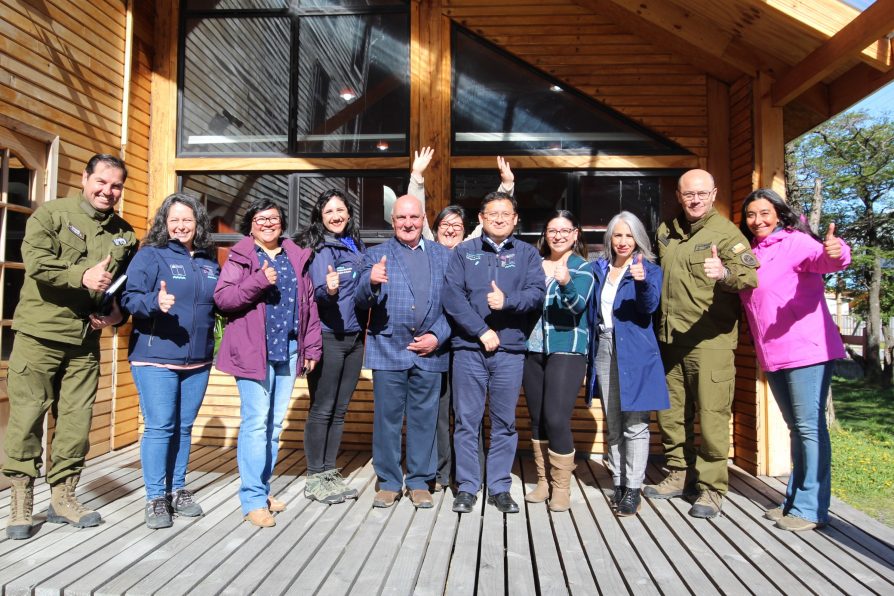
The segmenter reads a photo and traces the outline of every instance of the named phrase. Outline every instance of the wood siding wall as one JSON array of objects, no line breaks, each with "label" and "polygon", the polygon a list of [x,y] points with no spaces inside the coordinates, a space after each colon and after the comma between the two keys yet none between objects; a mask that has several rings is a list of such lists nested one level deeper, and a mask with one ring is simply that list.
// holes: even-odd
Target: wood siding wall
[{"label": "wood siding wall", "polygon": [[[81,174],[87,160],[95,153],[121,154],[122,124],[122,107],[125,95],[126,12],[124,1],[98,0],[91,4],[66,0],[33,1],[17,0],[0,0],[0,112],[9,118],[59,138],[58,196],[74,196],[80,191]],[[141,234],[145,228],[146,216],[148,145],[148,84],[144,81],[151,63],[135,51],[133,82],[128,123],[130,129],[127,161],[130,173],[122,200],[124,215]],[[116,379],[125,381],[117,390],[124,398],[132,384],[126,370],[120,371],[122,361],[126,364],[126,329],[117,341],[110,330],[101,339],[101,372],[90,439],[90,458],[136,438],[135,432],[123,436],[118,425],[112,438],[112,422],[121,409],[116,401]],[[138,2],[143,19],[151,15],[151,7]],[[151,51],[151,39],[144,39],[143,51]]]}]

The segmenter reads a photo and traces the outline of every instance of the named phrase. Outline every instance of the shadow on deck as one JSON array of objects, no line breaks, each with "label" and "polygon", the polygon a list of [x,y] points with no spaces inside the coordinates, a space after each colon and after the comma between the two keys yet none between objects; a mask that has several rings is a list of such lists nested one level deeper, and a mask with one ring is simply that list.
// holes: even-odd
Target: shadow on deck
[{"label": "shadow on deck", "polygon": [[[724,516],[708,521],[689,518],[684,500],[645,501],[639,516],[618,520],[609,510],[610,476],[600,460],[579,460],[569,513],[550,513],[543,504],[527,505],[520,514],[503,516],[479,500],[476,513],[460,516],[451,512],[452,493],[436,493],[434,509],[416,511],[406,498],[389,510],[371,509],[376,483],[368,453],[343,453],[339,463],[360,495],[357,501],[328,507],[303,498],[304,462],[302,451],[282,450],[272,492],[289,504],[272,529],[258,529],[242,521],[237,495],[239,483],[234,449],[195,447],[188,481],[206,512],[202,518],[176,518],[172,529],[151,531],[143,523],[144,495],[136,446],[91,461],[81,479],[80,499],[103,514],[102,526],[84,530],[44,523],[49,494],[46,483],[35,488],[36,531],[29,541],[0,540],[0,583],[4,594],[265,594],[443,594],[711,594],[894,594],[894,531],[835,500],[833,522],[821,531],[793,534],[777,530],[761,514],[779,501],[783,485],[773,478],[755,478],[732,467],[730,493],[724,504]],[[524,491],[533,486],[533,462],[522,457],[515,463],[513,495],[521,504]],[[0,521],[8,516],[9,493],[0,491]],[[662,472],[650,466],[650,480],[657,480]]]}]

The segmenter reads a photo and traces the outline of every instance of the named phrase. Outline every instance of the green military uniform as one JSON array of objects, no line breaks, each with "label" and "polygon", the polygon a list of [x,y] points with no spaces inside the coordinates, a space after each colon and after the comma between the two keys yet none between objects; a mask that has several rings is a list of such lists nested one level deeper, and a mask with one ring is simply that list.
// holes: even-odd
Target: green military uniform
[{"label": "green military uniform", "polygon": [[53,408],[56,424],[47,481],[52,485],[81,471],[89,445],[88,438],[99,373],[99,332],[89,329],[89,314],[99,311],[103,293],[89,291],[81,285],[85,271],[111,255],[108,270],[115,279],[124,272],[137,247],[137,239],[131,226],[115,213],[98,211],[82,196],[47,202],[29,218],[22,247],[26,276],[14,317],[13,328],[17,332],[9,362],[8,389],[11,411],[5,442],[6,460],[3,473],[38,476],[42,462],[43,419],[48,409]]},{"label": "green military uniform", "polygon": [[[738,322],[740,311],[739,291],[757,286],[757,262],[746,239],[735,225],[712,208],[703,218],[690,224],[683,215],[660,225],[657,236],[659,260],[664,273],[659,323],[657,332],[670,396],[670,409],[657,412],[668,467],[679,469],[694,468],[697,473],[699,490],[710,489],[726,494],[728,486],[727,460],[729,449],[729,431],[735,379],[734,350],[738,341]],[[712,256],[712,246],[716,246],[718,256],[729,272],[724,279],[716,282],[705,275],[704,261]],[[694,416],[699,413],[701,443],[696,451],[694,443]]]}]

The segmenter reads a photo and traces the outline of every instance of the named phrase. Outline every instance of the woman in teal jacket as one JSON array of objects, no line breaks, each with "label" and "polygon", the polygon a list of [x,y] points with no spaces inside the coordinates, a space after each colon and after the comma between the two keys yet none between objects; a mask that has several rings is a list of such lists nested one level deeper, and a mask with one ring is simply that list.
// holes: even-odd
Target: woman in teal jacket
[{"label": "woman in teal jacket", "polygon": [[590,340],[587,401],[598,393],[602,400],[608,435],[608,464],[613,476],[614,490],[612,505],[619,517],[638,513],[641,499],[640,490],[645,472],[649,450],[649,411],[669,408],[669,400],[663,367],[651,318],[659,305],[663,271],[653,262],[654,258],[646,231],[639,219],[630,212],[622,211],[608,223],[604,243],[606,256],[591,264],[596,281],[596,290],[590,306]]},{"label": "woman in teal jacket", "polygon": [[537,245],[543,259],[542,265],[546,283],[546,295],[539,319],[528,338],[523,380],[526,399],[531,419],[532,445],[538,476],[537,487],[525,496],[527,502],[542,502],[548,498],[551,511],[565,511],[570,507],[569,490],[575,452],[570,423],[575,402],[586,372],[589,328],[587,318],[587,308],[593,289],[593,276],[587,262],[582,230],[575,216],[567,210],[559,210],[547,221]]}]

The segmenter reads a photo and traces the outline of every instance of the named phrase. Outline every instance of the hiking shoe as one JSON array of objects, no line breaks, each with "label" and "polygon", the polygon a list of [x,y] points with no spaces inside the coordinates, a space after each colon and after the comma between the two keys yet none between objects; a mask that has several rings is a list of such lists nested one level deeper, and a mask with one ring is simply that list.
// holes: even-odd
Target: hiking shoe
[{"label": "hiking shoe", "polygon": [[15,540],[29,539],[31,530],[33,507],[33,490],[34,478],[21,474],[19,475],[7,475],[11,482],[10,503],[10,513],[6,530],[7,538]]},{"label": "hiking shoe", "polygon": [[400,497],[400,493],[396,491],[384,490],[379,490],[374,499],[372,507],[377,508],[389,508],[395,504]]},{"label": "hiking shoe", "polygon": [[269,494],[267,498],[268,506],[268,510],[273,513],[274,512],[281,512],[285,511],[287,506],[285,502],[277,499],[270,495]]},{"label": "hiking shoe", "polygon": [[639,512],[641,505],[641,499],[640,490],[637,488],[627,488],[622,498],[619,502],[616,511],[616,515],[620,517],[631,516],[635,515]]},{"label": "hiking shoe", "polygon": [[333,482],[330,479],[327,472],[320,472],[322,473],[311,474],[307,476],[304,494],[307,499],[314,500],[328,505],[342,503],[345,499],[340,488]]},{"label": "hiking shoe", "polygon": [[647,498],[666,499],[683,496],[686,483],[687,470],[683,469],[669,469],[667,476],[659,483],[654,485],[644,485],[642,492]]},{"label": "hiking shoe", "polygon": [[188,517],[197,517],[203,515],[203,511],[200,505],[194,500],[193,493],[187,489],[182,488],[176,490],[169,495],[171,506],[174,512],[180,515]]},{"label": "hiking shoe", "polygon": [[784,510],[784,506],[780,504],[780,506],[766,510],[763,516],[766,519],[776,522],[783,518],[785,515]]},{"label": "hiking shoe", "polygon": [[267,508],[261,508],[250,511],[244,518],[244,521],[248,521],[255,526],[260,527],[272,527],[276,525],[274,517]]},{"label": "hiking shoe", "polygon": [[171,507],[166,497],[158,497],[147,501],[145,508],[145,520],[146,526],[150,529],[170,528],[173,524]]},{"label": "hiking shoe", "polygon": [[407,495],[414,506],[418,509],[427,509],[433,507],[433,501],[431,493],[426,489],[408,489],[406,491]]},{"label": "hiking shoe", "polygon": [[329,481],[337,488],[344,499],[356,499],[358,496],[358,490],[349,486],[344,478],[340,473],[339,469],[334,468],[325,472],[328,476]]},{"label": "hiking shoe", "polygon": [[87,509],[75,498],[75,492],[79,479],[79,475],[75,474],[64,479],[51,487],[51,500],[47,513],[47,521],[54,523],[64,523],[80,528],[99,526],[102,519],[98,512]]},{"label": "hiking shoe", "polygon": [[619,504],[623,498],[626,491],[626,487],[622,485],[615,485],[612,495],[609,501],[609,504],[612,511],[617,510]]},{"label": "hiking shoe", "polygon": [[719,492],[711,489],[703,489],[700,493],[698,498],[689,510],[688,514],[693,517],[707,519],[718,517],[721,511],[723,495]]},{"label": "hiking shoe", "polygon": [[790,515],[785,515],[776,522],[775,526],[780,529],[795,532],[811,530],[825,526],[825,524],[812,522],[808,520],[789,514]]}]

